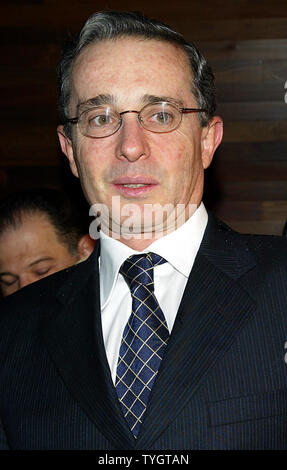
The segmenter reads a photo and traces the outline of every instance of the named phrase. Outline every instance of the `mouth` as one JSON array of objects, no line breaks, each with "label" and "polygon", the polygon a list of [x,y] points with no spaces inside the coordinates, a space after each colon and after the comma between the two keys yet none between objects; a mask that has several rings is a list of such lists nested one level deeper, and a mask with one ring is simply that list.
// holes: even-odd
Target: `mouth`
[{"label": "mouth", "polygon": [[136,188],[148,186],[148,184],[147,184],[141,183],[143,184],[123,184],[122,186],[129,188]]},{"label": "mouth", "polygon": [[148,177],[138,176],[136,177],[121,177],[113,181],[112,180],[112,184],[118,193],[125,197],[137,197],[142,195],[146,195],[152,191],[159,184],[154,178]]}]

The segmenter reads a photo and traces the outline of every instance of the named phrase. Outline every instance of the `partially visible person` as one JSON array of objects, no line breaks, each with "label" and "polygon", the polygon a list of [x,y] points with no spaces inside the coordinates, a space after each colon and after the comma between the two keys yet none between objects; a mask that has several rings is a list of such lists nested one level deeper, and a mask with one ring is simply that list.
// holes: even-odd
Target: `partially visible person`
[{"label": "partially visible person", "polygon": [[21,288],[55,272],[70,266],[87,258],[92,251],[95,243],[86,232],[88,232],[82,221],[79,214],[65,194],[53,189],[40,188],[12,194],[0,202],[0,284],[2,295],[7,296],[15,292]]}]

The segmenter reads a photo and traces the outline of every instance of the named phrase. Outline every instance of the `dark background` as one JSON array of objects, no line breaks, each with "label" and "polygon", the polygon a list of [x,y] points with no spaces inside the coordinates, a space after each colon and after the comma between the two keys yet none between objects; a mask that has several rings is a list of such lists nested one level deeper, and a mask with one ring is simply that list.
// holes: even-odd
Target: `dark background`
[{"label": "dark background", "polygon": [[56,78],[55,69],[63,42],[67,34],[78,31],[91,13],[104,9],[137,10],[169,24],[195,43],[205,55],[214,69],[218,94],[218,113],[223,117],[225,124],[224,140],[217,152],[212,166],[206,173],[207,188],[205,198],[208,207],[213,209],[219,217],[241,232],[281,234],[287,215],[287,105],[284,100],[287,83],[287,0],[204,0],[183,0],[159,2],[148,0],[131,1],[127,0],[92,1],[60,0],[1,1],[0,14],[1,93],[0,178],[0,198],[12,191],[42,185],[59,188],[63,187],[76,199],[82,199],[79,183],[71,174],[64,157],[60,151],[56,136],[57,114]]}]

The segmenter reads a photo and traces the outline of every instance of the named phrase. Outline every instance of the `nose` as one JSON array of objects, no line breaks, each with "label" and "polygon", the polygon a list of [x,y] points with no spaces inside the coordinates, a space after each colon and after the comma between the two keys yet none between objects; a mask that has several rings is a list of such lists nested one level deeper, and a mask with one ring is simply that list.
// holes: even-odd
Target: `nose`
[{"label": "nose", "polygon": [[139,122],[138,118],[138,114],[132,112],[122,116],[122,125],[119,131],[119,139],[117,149],[117,158],[122,159],[126,159],[131,162],[137,161],[139,159],[144,159],[148,158],[150,154],[150,150],[149,145],[146,138],[145,132]]},{"label": "nose", "polygon": [[37,279],[33,275],[24,273],[20,277],[19,275],[18,289],[20,289],[36,281]]}]

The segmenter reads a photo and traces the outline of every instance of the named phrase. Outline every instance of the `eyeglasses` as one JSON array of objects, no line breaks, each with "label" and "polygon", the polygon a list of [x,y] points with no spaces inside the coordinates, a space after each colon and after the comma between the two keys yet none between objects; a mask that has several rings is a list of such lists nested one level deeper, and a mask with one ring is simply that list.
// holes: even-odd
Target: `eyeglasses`
[{"label": "eyeglasses", "polygon": [[122,115],[129,113],[137,113],[139,122],[142,127],[152,132],[159,133],[164,133],[172,131],[180,126],[182,119],[182,115],[186,113],[203,112],[208,112],[204,109],[192,108],[181,108],[169,102],[163,101],[145,105],[140,111],[130,110],[118,112],[110,106],[106,105],[93,107],[82,112],[78,117],[67,119],[67,123],[77,124],[81,133],[85,136],[95,138],[101,138],[110,136],[119,130],[123,122]]}]

